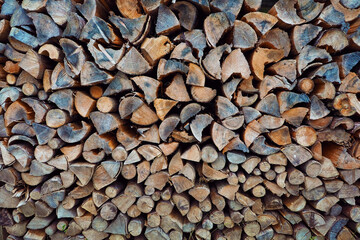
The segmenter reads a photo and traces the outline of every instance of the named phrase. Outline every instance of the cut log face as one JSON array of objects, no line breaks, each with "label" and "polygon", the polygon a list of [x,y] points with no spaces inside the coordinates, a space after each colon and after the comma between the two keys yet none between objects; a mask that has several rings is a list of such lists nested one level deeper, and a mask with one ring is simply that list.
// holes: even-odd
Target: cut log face
[{"label": "cut log face", "polygon": [[0,223],[8,240],[82,239],[97,240],[153,239],[170,240],[186,239],[303,240],[316,239],[347,240],[360,239],[360,78],[360,0],[278,0],[274,3],[260,0],[112,0],[0,0]]}]

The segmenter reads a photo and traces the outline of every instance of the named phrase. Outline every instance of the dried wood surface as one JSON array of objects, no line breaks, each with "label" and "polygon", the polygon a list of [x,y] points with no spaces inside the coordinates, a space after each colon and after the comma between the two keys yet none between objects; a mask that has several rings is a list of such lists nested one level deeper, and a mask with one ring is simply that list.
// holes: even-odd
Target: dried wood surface
[{"label": "dried wood surface", "polygon": [[150,239],[165,240],[195,239],[200,240],[271,240],[351,240],[360,239],[360,17],[360,0],[280,0],[270,7],[268,0],[188,0],[184,1],[150,0],[0,0],[0,222],[7,240],[81,239],[98,240]]}]

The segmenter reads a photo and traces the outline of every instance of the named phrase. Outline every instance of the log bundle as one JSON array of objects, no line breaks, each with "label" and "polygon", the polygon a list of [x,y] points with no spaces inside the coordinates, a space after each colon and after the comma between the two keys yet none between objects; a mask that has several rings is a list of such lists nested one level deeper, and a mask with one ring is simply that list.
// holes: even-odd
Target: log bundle
[{"label": "log bundle", "polygon": [[312,239],[353,240],[360,238],[360,61],[360,2],[356,0],[279,0],[267,13],[259,11],[262,0],[195,0],[181,1],[159,0],[0,0],[0,224],[4,227],[8,240],[78,239],[101,240],[144,239],[173,240],[190,239],[241,240],[308,240]]}]

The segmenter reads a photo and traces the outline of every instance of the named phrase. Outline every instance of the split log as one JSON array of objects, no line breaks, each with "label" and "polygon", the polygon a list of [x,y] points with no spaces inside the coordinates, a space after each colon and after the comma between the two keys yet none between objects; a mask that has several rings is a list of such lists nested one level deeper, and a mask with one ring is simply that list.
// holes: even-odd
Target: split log
[{"label": "split log", "polygon": [[[108,239],[192,239],[307,239],[312,238],[359,239],[360,153],[358,114],[360,115],[359,86],[360,39],[358,18],[360,6],[355,0],[280,0],[273,6],[262,0],[203,1],[118,0],[113,2],[105,0],[71,1],[67,0],[1,1],[0,41],[0,173],[0,224],[4,226],[9,239],[63,239],[67,238]],[[268,13],[260,12],[261,6],[271,8]]]}]

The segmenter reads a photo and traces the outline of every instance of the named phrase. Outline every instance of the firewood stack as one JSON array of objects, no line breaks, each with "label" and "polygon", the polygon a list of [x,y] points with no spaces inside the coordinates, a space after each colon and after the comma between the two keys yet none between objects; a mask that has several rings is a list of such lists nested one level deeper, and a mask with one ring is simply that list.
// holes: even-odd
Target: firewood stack
[{"label": "firewood stack", "polygon": [[22,0],[0,0],[0,152],[0,222],[11,239],[85,239],[93,240],[148,239],[165,240],[198,239],[233,240],[308,239],[353,240],[360,238],[360,103],[358,99],[360,91],[360,0],[280,0],[266,13],[260,12],[261,0],[193,0],[185,1],[155,0]]}]

